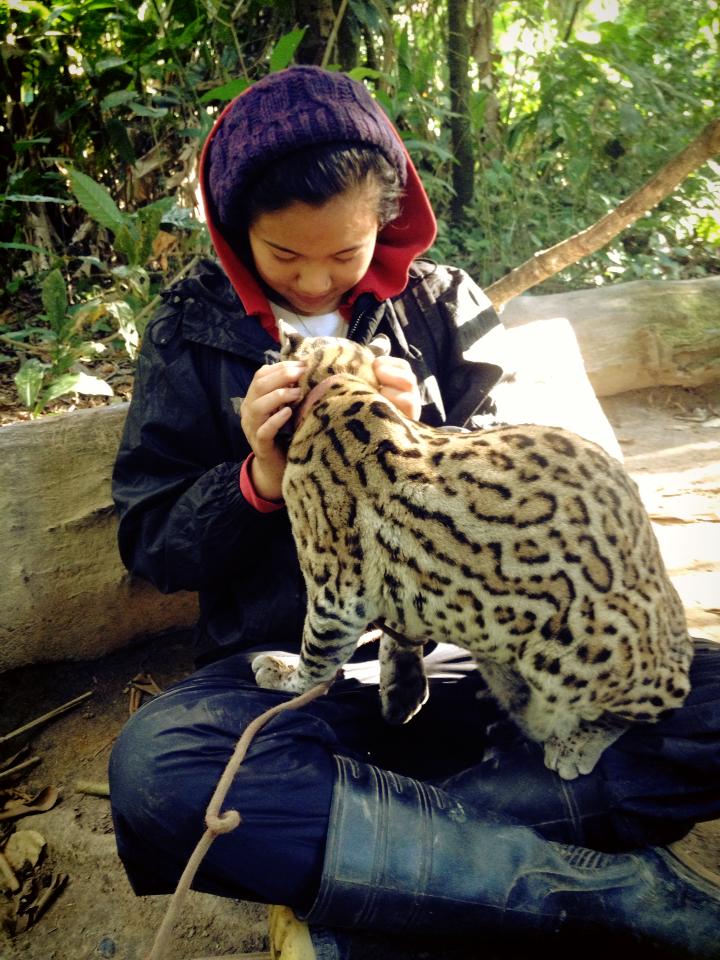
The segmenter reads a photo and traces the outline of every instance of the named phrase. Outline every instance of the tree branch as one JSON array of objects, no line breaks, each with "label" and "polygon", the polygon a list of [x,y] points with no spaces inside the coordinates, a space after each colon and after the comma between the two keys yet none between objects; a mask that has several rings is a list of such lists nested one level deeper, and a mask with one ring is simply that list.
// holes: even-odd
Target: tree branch
[{"label": "tree branch", "polygon": [[530,259],[488,287],[486,292],[496,308],[521,293],[599,249],[673,192],[686,176],[720,151],[720,117],[709,123],[702,131],[683,151],[671,160],[656,174],[615,209],[591,226],[552,247],[537,253]]}]

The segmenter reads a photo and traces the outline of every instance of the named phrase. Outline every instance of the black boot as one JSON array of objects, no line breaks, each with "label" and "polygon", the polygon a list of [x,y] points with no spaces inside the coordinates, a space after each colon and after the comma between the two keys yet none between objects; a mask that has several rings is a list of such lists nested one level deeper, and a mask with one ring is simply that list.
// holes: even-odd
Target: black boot
[{"label": "black boot", "polygon": [[611,855],[546,840],[528,827],[484,814],[476,807],[431,786],[338,756],[338,773],[334,791],[322,880],[315,903],[303,919],[312,924],[369,931],[451,937],[478,934],[506,942],[518,936],[547,934],[555,944],[561,935],[591,934],[590,945],[601,936],[656,946],[676,957],[720,958],[720,889],[692,872],[664,848],[648,848],[640,852]]}]

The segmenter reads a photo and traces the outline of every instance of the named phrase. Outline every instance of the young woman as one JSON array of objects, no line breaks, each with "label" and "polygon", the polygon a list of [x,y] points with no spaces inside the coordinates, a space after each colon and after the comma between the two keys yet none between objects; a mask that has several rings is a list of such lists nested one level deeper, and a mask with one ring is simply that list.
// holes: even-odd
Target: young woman
[{"label": "young woman", "polygon": [[[256,688],[249,664],[259,651],[298,652],[305,605],[304,588],[280,491],[285,459],[281,437],[297,395],[298,362],[276,362],[279,317],[306,334],[341,334],[365,343],[378,331],[390,337],[393,356],[376,361],[381,390],[400,410],[429,424],[459,426],[491,408],[490,392],[501,376],[501,326],[486,297],[464,272],[418,259],[434,240],[435,224],[424,190],[396,132],[364,88],[340,74],[300,66],[266,78],[232,102],[217,121],[203,154],[202,183],[210,231],[221,266],[209,262],[172,290],[145,334],[133,398],[114,475],[121,555],[128,568],[164,590],[198,590],[197,672],[148,704],[129,721],[112,754],[111,791],[119,851],[137,893],[171,892],[203,828],[203,812],[242,728],[284,695]],[[697,644],[692,693],[685,707],[657,725],[633,727],[605,754],[592,774],[566,783],[544,768],[541,751],[475,698],[479,680],[468,658],[453,646],[438,647],[426,657],[433,693],[420,715],[398,730],[383,725],[377,703],[375,650],[365,647],[325,698],[270,722],[258,736],[233,785],[226,805],[242,812],[241,826],[215,842],[201,868],[198,887],[221,895],[290,905],[312,925],[395,932],[508,934],[603,928],[699,956],[714,956],[720,937],[720,891],[682,866],[663,845],[684,835],[697,820],[720,816],[720,743],[718,731],[718,655],[711,645]],[[243,397],[240,419],[232,402]]]}]

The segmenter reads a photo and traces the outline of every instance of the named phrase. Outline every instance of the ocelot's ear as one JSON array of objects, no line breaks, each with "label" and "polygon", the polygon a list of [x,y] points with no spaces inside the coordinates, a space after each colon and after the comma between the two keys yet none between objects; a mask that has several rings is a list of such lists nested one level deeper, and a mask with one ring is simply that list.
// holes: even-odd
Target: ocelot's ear
[{"label": "ocelot's ear", "polygon": [[368,347],[377,357],[390,355],[391,345],[389,338],[384,334],[378,334],[368,345]]},{"label": "ocelot's ear", "polygon": [[305,338],[291,326],[280,318],[277,322],[280,337],[280,343],[281,347],[280,354],[281,358],[286,358],[292,356],[297,352]]}]

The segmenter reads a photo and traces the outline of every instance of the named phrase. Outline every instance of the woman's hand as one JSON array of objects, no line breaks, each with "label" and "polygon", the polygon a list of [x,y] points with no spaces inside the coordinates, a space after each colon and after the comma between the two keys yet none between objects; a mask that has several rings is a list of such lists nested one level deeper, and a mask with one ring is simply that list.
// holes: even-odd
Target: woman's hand
[{"label": "woman's hand", "polygon": [[380,356],[374,362],[374,372],[381,386],[380,393],[397,407],[399,411],[414,420],[418,420],[422,405],[418,385],[414,374],[408,362],[404,359],[390,356]]},{"label": "woman's hand", "polygon": [[259,497],[268,500],[281,500],[282,479],[286,463],[286,454],[275,442],[278,431],[292,416],[292,404],[299,399],[301,392],[296,383],[306,367],[303,363],[295,361],[284,361],[275,364],[262,366],[256,373],[241,406],[241,426],[255,456],[250,465],[250,475],[255,490]]}]

